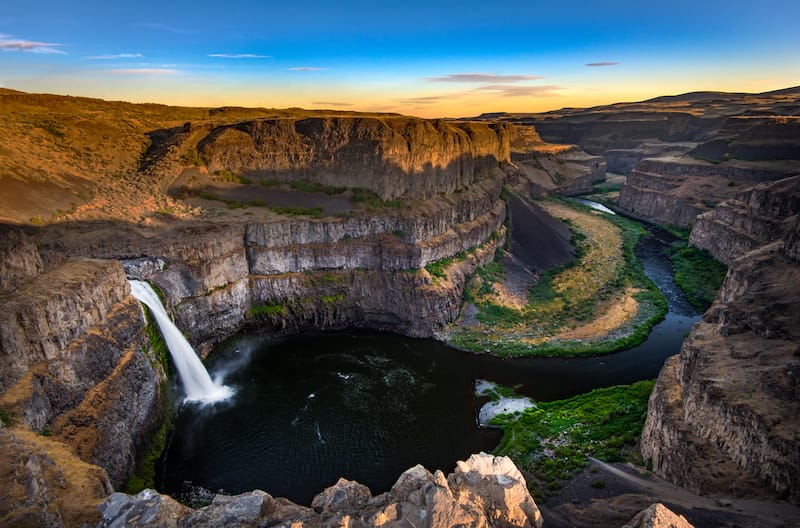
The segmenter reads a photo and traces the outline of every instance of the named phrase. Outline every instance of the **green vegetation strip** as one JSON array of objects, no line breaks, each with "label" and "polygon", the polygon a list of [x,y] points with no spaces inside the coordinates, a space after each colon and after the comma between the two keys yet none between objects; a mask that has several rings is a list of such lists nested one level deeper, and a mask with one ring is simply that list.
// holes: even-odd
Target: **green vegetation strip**
[{"label": "green vegetation strip", "polygon": [[[544,274],[538,283],[531,288],[528,307],[521,311],[487,302],[479,306],[478,320],[486,326],[497,328],[510,328],[516,325],[526,325],[548,335],[554,335],[568,323],[589,321],[595,314],[596,306],[625,288],[632,287],[640,290],[632,296],[639,304],[639,312],[632,322],[600,339],[566,340],[552,339],[541,344],[533,345],[522,342],[513,332],[509,335],[488,335],[480,330],[461,330],[451,336],[450,343],[458,347],[476,351],[488,350],[497,355],[506,356],[534,355],[555,356],[572,356],[608,353],[634,347],[645,341],[652,328],[665,317],[668,310],[667,301],[656,285],[647,277],[641,264],[633,251],[639,240],[649,234],[639,223],[619,216],[605,215],[597,221],[610,221],[622,231],[624,265],[619,266],[613,279],[607,283],[591,298],[578,301],[553,288],[553,281],[559,274],[574,266],[580,266],[586,243],[585,236],[573,228],[573,242],[578,250],[578,258],[569,265],[555,268]],[[563,308],[559,313],[543,315],[537,312],[537,306],[559,298],[563,301]],[[484,285],[493,277],[497,278],[502,272],[492,268],[477,271]],[[570,201],[569,206],[590,212],[589,208]],[[468,293],[464,301],[473,302]],[[496,260],[491,266],[500,266]]]},{"label": "green vegetation strip", "polygon": [[[154,357],[152,360],[160,364],[166,376],[169,374],[169,350],[162,336],[155,320],[149,308],[142,303],[145,313],[147,324],[147,332]],[[155,368],[155,364],[151,365]]]},{"label": "green vegetation strip", "polygon": [[563,482],[588,465],[589,456],[608,462],[618,462],[636,458],[635,449],[646,417],[648,400],[655,381],[642,381],[633,384],[599,389],[564,400],[540,403],[522,413],[497,416],[491,423],[502,428],[504,434],[495,454],[508,456],[529,476],[528,485],[537,499],[545,498],[559,488]]},{"label": "green vegetation strip", "polygon": [[[136,494],[145,489],[151,488],[155,488],[155,470],[156,464],[166,447],[168,438],[173,426],[174,410],[162,422],[151,437],[144,452],[140,457],[133,473],[124,486],[124,492],[130,494]],[[162,393],[166,393],[166,388]]]},{"label": "green vegetation strip", "polygon": [[700,311],[708,308],[714,300],[727,272],[727,267],[716,260],[705,250],[692,247],[687,247],[681,243],[673,245],[673,251],[670,257],[672,262],[675,282],[684,292],[689,302]]}]

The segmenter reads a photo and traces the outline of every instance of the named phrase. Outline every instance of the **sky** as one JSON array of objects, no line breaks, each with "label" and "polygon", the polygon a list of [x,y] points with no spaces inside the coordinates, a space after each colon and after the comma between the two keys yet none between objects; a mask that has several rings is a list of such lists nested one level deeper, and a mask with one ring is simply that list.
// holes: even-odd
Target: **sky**
[{"label": "sky", "polygon": [[425,117],[465,117],[487,112],[536,112],[569,107],[584,107],[703,90],[758,92],[800,85],[800,0],[587,1],[571,0],[481,1],[284,0],[280,1],[60,1],[15,2],[3,0],[0,12],[0,87],[28,91],[191,106],[238,106],[322,108],[403,113]]}]

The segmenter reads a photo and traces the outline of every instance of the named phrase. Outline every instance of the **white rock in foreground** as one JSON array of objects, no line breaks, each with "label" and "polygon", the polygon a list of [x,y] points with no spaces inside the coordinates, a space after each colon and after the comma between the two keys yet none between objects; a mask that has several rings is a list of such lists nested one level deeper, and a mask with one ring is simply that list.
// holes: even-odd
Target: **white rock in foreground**
[{"label": "white rock in foreground", "polygon": [[389,492],[373,497],[367,487],[355,482],[342,479],[315,497],[310,508],[299,506],[285,499],[276,499],[260,490],[231,497],[217,496],[209,506],[196,510],[185,508],[151,490],[146,490],[133,497],[116,492],[99,507],[104,518],[99,527],[144,527],[180,526],[185,528],[197,526],[232,526],[247,527],[280,525],[295,528],[364,528],[377,526],[392,528],[414,526],[418,528],[456,527],[541,528],[543,517],[527,489],[525,479],[510,459],[481,453],[457,463],[456,470],[447,477],[439,470],[432,474],[419,464],[402,474]]}]

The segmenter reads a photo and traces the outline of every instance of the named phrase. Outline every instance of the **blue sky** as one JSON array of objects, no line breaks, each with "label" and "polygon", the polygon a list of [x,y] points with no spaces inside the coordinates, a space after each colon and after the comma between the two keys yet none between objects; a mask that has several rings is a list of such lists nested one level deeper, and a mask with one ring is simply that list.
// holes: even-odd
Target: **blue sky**
[{"label": "blue sky", "polygon": [[538,111],[570,106],[586,106],[698,90],[762,91],[800,85],[800,1],[745,1],[599,2],[423,1],[385,2],[374,1],[218,2],[96,2],[63,2],[7,3],[0,12],[0,85],[21,90],[189,105],[302,106],[401,112],[425,116],[465,116],[491,111]]}]

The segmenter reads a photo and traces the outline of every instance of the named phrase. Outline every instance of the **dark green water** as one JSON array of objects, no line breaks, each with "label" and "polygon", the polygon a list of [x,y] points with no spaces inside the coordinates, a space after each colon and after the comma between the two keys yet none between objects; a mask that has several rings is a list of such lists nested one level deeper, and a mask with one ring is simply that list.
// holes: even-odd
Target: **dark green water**
[{"label": "dark green water", "polygon": [[582,358],[528,358],[504,359],[461,352],[434,341],[377,333],[349,332],[297,336],[280,340],[256,335],[241,335],[217,347],[211,373],[226,373],[226,384],[236,388],[234,399],[213,407],[184,406],[180,409],[174,432],[161,465],[160,491],[179,495],[192,485],[235,493],[257,488],[307,505],[315,494],[343,477],[367,484],[375,494],[387,490],[404,470],[416,464],[451,472],[456,461],[481,450],[491,451],[499,441],[499,431],[478,428],[475,421],[482,401],[473,394],[477,378],[517,387],[519,392],[539,400],[560,399],[601,387],[655,378],[667,357],[678,352],[683,339],[697,316],[672,281],[669,263],[661,253],[665,243],[656,236],[641,243],[636,251],[649,276],[657,283],[669,300],[670,312],[640,347],[605,356]]}]

